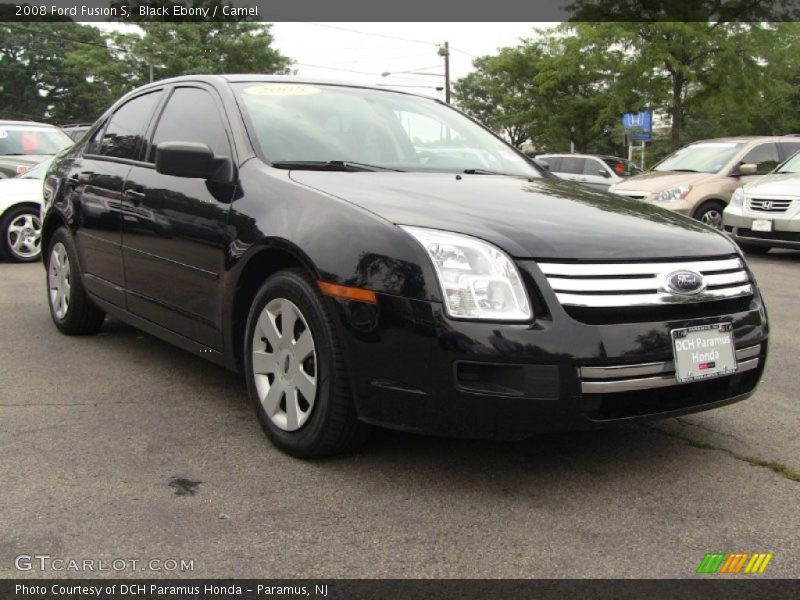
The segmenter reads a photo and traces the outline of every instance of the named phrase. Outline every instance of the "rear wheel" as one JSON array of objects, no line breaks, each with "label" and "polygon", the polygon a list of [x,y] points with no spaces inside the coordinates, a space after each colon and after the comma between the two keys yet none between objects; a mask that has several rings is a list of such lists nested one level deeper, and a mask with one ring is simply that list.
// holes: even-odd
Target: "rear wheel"
[{"label": "rear wheel", "polygon": [[278,272],[264,283],[252,303],[246,327],[245,346],[245,369],[250,396],[263,429],[274,445],[291,455],[304,458],[318,458],[348,451],[359,445],[365,438],[368,427],[357,419],[338,338],[318,287],[303,271],[293,269]]},{"label": "rear wheel", "polygon": [[27,206],[21,206],[8,210],[0,225],[2,233],[2,249],[5,256],[13,262],[33,262],[39,260],[41,256],[41,230],[40,217],[36,208]]},{"label": "rear wheel", "polygon": [[46,258],[48,299],[53,322],[60,331],[69,335],[84,335],[98,333],[106,315],[91,302],[83,286],[78,268],[77,258],[71,236],[62,226],[53,235],[50,241]]},{"label": "rear wheel", "polygon": [[722,231],[724,204],[718,201],[711,201],[703,204],[696,212],[694,218],[714,228]]}]

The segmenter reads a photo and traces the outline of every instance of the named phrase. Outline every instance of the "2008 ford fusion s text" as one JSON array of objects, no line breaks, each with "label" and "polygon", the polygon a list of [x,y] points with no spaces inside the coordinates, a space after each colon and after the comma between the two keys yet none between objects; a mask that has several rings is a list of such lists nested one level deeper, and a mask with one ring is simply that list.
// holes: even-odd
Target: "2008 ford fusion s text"
[{"label": "2008 ford fusion s text", "polygon": [[56,158],[46,178],[42,242],[51,317],[60,331],[72,335],[98,332],[106,313],[224,366],[243,371],[258,418],[273,444],[296,457],[322,457],[355,447],[373,425],[439,435],[518,440],[542,431],[573,429],[705,410],[746,398],[755,389],[766,361],[768,331],[765,310],[753,277],[734,242],[705,225],[660,208],[556,180],[488,130],[451,107],[433,99],[387,90],[278,77],[238,75],[182,77],[146,85],[121,98],[73,148]]}]

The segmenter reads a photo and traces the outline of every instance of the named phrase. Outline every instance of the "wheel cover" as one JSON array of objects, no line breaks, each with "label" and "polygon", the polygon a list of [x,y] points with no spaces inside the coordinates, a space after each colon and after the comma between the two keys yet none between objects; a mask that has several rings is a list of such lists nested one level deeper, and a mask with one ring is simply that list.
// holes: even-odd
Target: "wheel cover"
[{"label": "wheel cover", "polygon": [[702,222],[717,229],[721,229],[723,219],[722,212],[717,209],[708,209],[701,217],[701,222]]},{"label": "wheel cover", "polygon": [[18,257],[25,259],[29,259],[39,255],[41,248],[41,229],[40,220],[37,215],[30,213],[25,213],[14,218],[9,225],[6,231],[6,235],[8,246]]},{"label": "wheel cover", "polygon": [[65,246],[61,242],[57,242],[53,247],[50,254],[48,273],[49,298],[52,309],[57,318],[63,320],[68,312],[69,307],[71,283],[70,280],[70,265]]},{"label": "wheel cover", "polygon": [[317,391],[317,361],[314,340],[305,317],[295,304],[284,298],[275,298],[268,303],[259,316],[253,336],[251,352],[254,378],[259,400],[266,414],[273,424],[284,431],[297,431],[307,422],[314,408]]}]

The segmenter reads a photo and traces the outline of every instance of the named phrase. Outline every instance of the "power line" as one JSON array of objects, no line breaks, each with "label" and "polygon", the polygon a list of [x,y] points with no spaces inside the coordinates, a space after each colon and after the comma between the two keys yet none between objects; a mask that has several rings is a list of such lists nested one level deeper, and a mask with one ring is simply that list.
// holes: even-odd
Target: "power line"
[{"label": "power line", "polygon": [[364,31],[349,28],[336,25],[331,25],[326,23],[308,22],[308,24],[317,26],[359,34],[406,42],[424,44],[434,46],[438,46],[438,44],[429,41],[407,38],[403,37]]}]

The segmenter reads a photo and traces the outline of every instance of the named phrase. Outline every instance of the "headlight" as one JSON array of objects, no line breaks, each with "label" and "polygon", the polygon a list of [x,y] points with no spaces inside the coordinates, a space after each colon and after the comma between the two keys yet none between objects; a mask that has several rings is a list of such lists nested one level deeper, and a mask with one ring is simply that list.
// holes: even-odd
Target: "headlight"
[{"label": "headlight", "polygon": [[744,200],[744,192],[742,187],[738,187],[733,193],[731,197],[730,204],[731,207],[742,207]]},{"label": "headlight", "polygon": [[657,202],[666,202],[685,198],[691,190],[693,186],[686,185],[669,188],[659,193],[656,199]]},{"label": "headlight", "polygon": [[432,261],[441,287],[447,314],[454,318],[505,321],[529,320],[533,316],[528,299],[517,268],[505,253],[491,244],[469,236],[437,230],[405,226],[401,227],[414,237],[425,249]]}]

